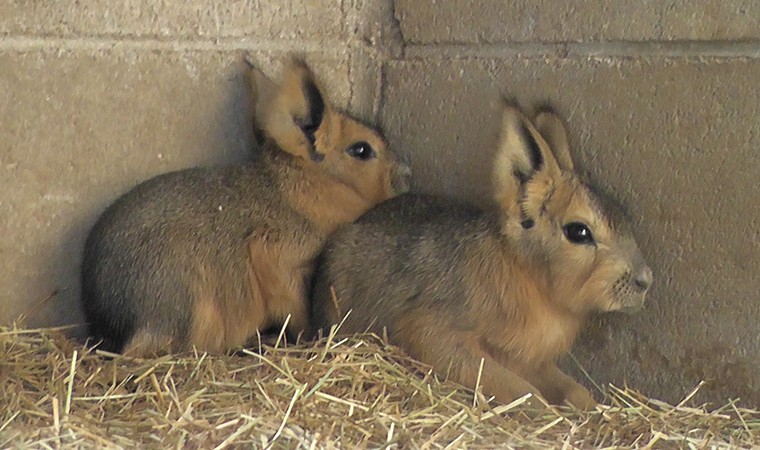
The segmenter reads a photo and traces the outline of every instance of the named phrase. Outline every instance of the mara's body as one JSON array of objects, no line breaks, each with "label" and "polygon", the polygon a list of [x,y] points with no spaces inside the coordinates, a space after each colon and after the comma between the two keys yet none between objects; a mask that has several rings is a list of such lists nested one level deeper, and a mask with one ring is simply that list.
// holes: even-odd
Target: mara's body
[{"label": "mara's body", "polygon": [[375,207],[351,225],[344,226],[328,240],[316,273],[312,308],[315,328],[325,328],[343,321],[340,333],[367,332],[382,334],[420,360],[430,364],[439,372],[473,388],[483,363],[480,381],[485,392],[506,403],[528,392],[539,393],[554,404],[566,401],[583,408],[595,404],[589,392],[563,373],[555,365],[556,358],[568,351],[588,315],[595,311],[636,309],[641,306],[652,276],[626,226],[624,217],[611,206],[603,207],[602,201],[573,173],[561,122],[548,112],[538,118],[536,127],[511,106],[505,113],[502,141],[494,167],[496,209],[485,211],[469,205],[434,197],[405,194]]},{"label": "mara's body", "polygon": [[[325,101],[312,75],[303,64],[291,65],[281,88],[258,76],[257,117],[267,138],[253,163],[238,166],[190,169],[162,175],[140,184],[109,207],[95,225],[86,242],[82,272],[82,300],[91,333],[108,350],[139,355],[184,350],[194,347],[204,351],[223,351],[243,344],[258,331],[289,319],[289,332],[298,333],[307,326],[306,282],[310,278],[314,260],[327,236],[340,224],[354,220],[370,207],[404,189],[406,170],[396,163],[378,133],[335,111]],[[261,92],[266,83],[271,91]]]}]

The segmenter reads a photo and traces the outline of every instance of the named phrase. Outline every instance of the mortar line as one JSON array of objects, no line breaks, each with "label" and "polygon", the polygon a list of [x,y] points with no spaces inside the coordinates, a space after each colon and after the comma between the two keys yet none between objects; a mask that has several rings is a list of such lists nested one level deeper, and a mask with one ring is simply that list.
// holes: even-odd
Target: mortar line
[{"label": "mortar line", "polygon": [[[760,58],[760,40],[751,41],[649,41],[645,42],[619,41],[577,43],[529,43],[465,44],[448,43],[440,44],[405,44],[400,59],[435,58],[495,58],[521,56],[596,57],[707,57],[730,58]],[[113,37],[62,37],[7,36],[0,38],[0,51],[32,51],[45,49],[66,50],[106,50],[115,48],[178,51],[250,51],[296,52],[340,54],[356,46],[356,42],[335,39],[321,42],[296,41],[239,37],[204,38],[192,40],[133,36]],[[371,53],[383,50],[364,45],[362,50]]]},{"label": "mortar line", "polygon": [[180,51],[253,51],[292,52],[309,52],[314,53],[341,54],[351,47],[353,43],[342,40],[331,40],[319,42],[312,42],[280,40],[243,37],[230,37],[187,40],[181,39],[176,40],[147,37],[48,37],[6,36],[0,38],[0,51],[14,51],[18,52],[42,50],[108,50],[117,48],[123,49]]},{"label": "mortar line", "polygon": [[495,58],[521,56],[592,57],[707,57],[730,58],[760,58],[760,41],[674,41],[670,42],[658,41],[637,42],[629,41],[608,41],[604,42],[567,43],[563,42],[546,43],[472,44],[406,44],[405,49],[405,59],[412,59],[432,57],[445,58]]},{"label": "mortar line", "polygon": [[395,41],[400,51],[399,58],[406,58],[406,51],[408,44],[407,40],[404,34],[399,17],[397,14],[397,2],[394,0],[391,4],[390,25],[391,29],[392,29],[395,37],[390,40]]}]

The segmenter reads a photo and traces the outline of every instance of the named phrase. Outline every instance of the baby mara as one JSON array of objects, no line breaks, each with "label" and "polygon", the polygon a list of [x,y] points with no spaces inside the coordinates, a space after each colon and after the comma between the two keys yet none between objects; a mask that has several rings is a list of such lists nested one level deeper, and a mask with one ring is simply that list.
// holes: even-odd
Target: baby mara
[{"label": "baby mara", "polygon": [[409,168],[397,162],[379,133],[333,108],[312,72],[302,63],[294,60],[287,68],[279,86],[254,69],[252,76],[258,124],[265,138],[254,163],[228,167],[196,168],[165,174],[142,183],[116,201],[102,215],[86,240],[82,272],[82,300],[91,335],[107,350],[136,356],[187,350],[219,352],[240,346],[261,330],[288,322],[288,331],[295,336],[306,327],[308,316],[307,281],[311,278],[314,262],[327,236],[340,224],[352,221],[371,207],[408,188]]},{"label": "baby mara", "polygon": [[472,388],[479,381],[485,393],[505,403],[529,393],[539,394],[554,405],[566,402],[580,408],[592,408],[596,403],[587,390],[557,368],[555,360],[568,351],[590,313],[603,311],[634,311],[640,309],[653,277],[633,238],[627,221],[618,208],[598,195],[575,173],[564,125],[554,113],[544,110],[532,122],[515,106],[504,107],[501,139],[492,168],[495,207],[488,212],[440,198],[407,194],[389,200],[369,211],[353,224],[342,227],[328,240],[316,272],[313,296],[313,327],[324,330],[342,321],[340,333],[371,332],[383,334],[414,357],[433,366],[436,371]]}]

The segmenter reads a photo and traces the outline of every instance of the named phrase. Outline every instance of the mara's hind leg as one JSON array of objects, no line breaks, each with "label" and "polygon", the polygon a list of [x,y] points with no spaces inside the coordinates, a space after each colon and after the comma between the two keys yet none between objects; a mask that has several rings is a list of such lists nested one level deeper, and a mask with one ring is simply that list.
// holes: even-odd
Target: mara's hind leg
[{"label": "mara's hind leg", "polygon": [[202,298],[197,298],[194,305],[187,348],[195,347],[198,351],[214,353],[219,353],[236,344],[227,342],[225,322],[221,312],[213,297],[204,297]]},{"label": "mara's hind leg", "polygon": [[163,355],[177,351],[177,343],[171,337],[144,329],[140,329],[129,339],[122,352],[123,355],[132,357],[145,358]]},{"label": "mara's hind leg", "polygon": [[224,318],[214,297],[203,296],[195,298],[192,313],[186,320],[190,322],[184,326],[182,321],[173,325],[179,328],[173,330],[169,328],[144,328],[138,329],[126,344],[122,353],[129,356],[140,357],[147,357],[192,350],[194,347],[198,352],[220,353],[235,345],[241,345],[243,341],[232,343],[228,342]]}]

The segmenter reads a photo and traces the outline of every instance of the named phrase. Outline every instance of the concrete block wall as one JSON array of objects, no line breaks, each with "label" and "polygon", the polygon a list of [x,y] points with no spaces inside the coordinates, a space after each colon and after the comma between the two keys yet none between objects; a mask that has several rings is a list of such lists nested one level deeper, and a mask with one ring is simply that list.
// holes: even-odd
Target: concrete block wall
[{"label": "concrete block wall", "polygon": [[0,207],[4,232],[0,239],[0,323],[8,323],[23,313],[29,326],[79,323],[77,273],[84,236],[103,208],[135,183],[161,172],[194,165],[237,162],[247,157],[251,143],[251,111],[242,58],[246,54],[273,75],[285,53],[298,52],[314,65],[336,103],[362,117],[380,121],[392,145],[414,167],[414,190],[452,195],[479,203],[488,202],[490,162],[497,137],[498,99],[505,94],[527,105],[551,102],[569,123],[577,162],[603,189],[616,195],[635,219],[637,237],[657,276],[647,308],[636,317],[610,316],[596,320],[573,353],[598,384],[626,382],[654,396],[677,402],[701,380],[709,381],[699,398],[718,402],[734,396],[760,406],[760,343],[759,210],[755,207],[760,160],[753,157],[759,145],[760,3],[744,0],[689,2],[678,0],[632,2],[592,1],[527,1],[297,0],[262,2],[253,0],[131,1],[29,2],[0,1]]}]

